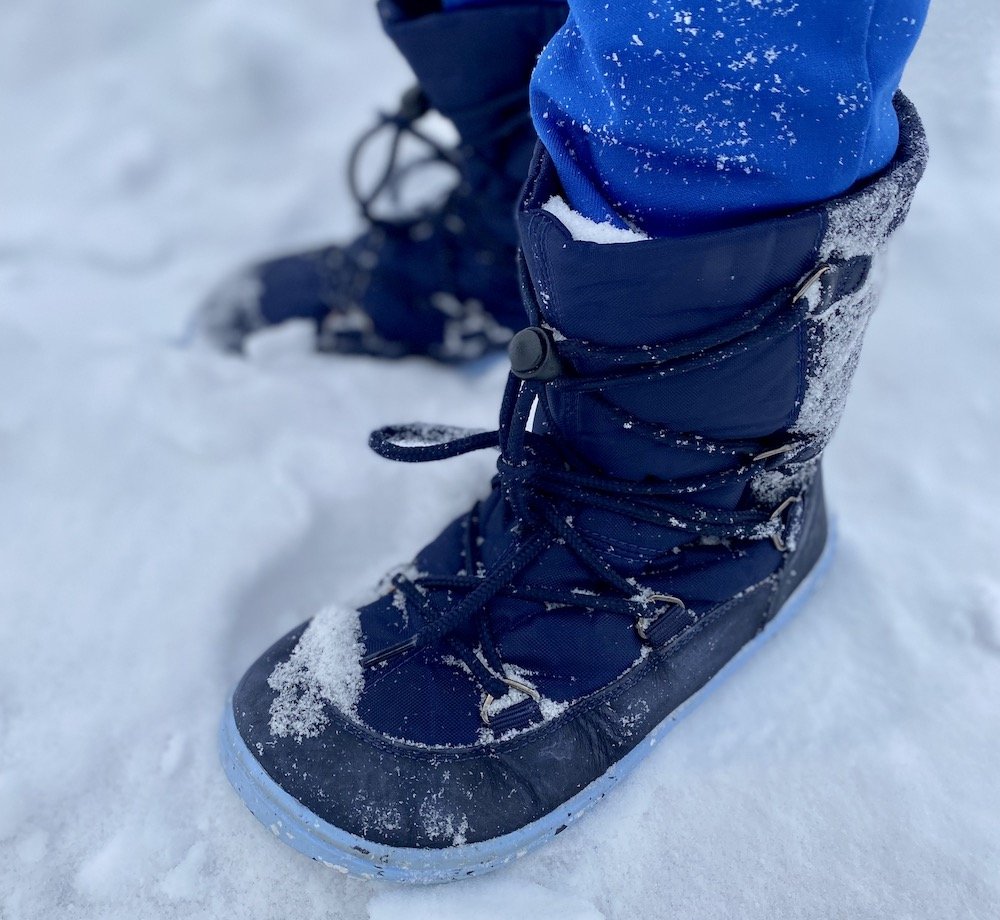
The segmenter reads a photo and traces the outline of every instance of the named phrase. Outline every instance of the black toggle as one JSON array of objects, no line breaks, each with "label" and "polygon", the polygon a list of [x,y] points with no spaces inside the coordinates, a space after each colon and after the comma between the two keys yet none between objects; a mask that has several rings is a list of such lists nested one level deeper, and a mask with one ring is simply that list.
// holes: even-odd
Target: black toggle
[{"label": "black toggle", "polygon": [[512,370],[515,376],[525,380],[535,379],[544,381],[554,379],[562,374],[562,366],[555,349],[555,344],[549,332],[541,327],[531,326],[517,332],[508,344],[508,353]]}]

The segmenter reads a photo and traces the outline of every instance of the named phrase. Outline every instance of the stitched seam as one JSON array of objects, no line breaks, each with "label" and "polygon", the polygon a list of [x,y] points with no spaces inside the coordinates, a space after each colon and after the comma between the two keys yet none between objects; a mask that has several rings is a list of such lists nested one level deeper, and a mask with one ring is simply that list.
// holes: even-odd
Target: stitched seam
[{"label": "stitched seam", "polygon": [[452,763],[475,759],[484,755],[499,756],[513,753],[543,740],[561,728],[565,723],[578,718],[622,696],[666,658],[683,649],[710,625],[714,623],[749,596],[769,587],[775,588],[786,566],[745,591],[739,598],[735,598],[713,609],[674,640],[651,652],[649,656],[617,678],[615,682],[572,704],[569,712],[537,729],[530,730],[522,737],[498,744],[453,748],[441,747],[415,748],[404,742],[388,741],[368,727],[351,720],[339,710],[334,711],[343,728],[355,737],[385,752],[414,761],[438,760]]}]

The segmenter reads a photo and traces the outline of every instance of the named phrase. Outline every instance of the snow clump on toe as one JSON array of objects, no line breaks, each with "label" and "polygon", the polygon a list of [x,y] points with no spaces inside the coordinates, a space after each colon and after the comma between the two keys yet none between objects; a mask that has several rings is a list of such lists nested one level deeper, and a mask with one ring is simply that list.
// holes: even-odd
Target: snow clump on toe
[{"label": "snow clump on toe", "polygon": [[361,660],[364,653],[358,610],[332,606],[320,612],[309,624],[289,658],[277,665],[268,680],[269,686],[278,693],[270,708],[270,732],[278,737],[294,736],[299,739],[317,736],[327,724],[326,705],[331,704],[346,715],[355,716],[357,703],[363,684]]}]

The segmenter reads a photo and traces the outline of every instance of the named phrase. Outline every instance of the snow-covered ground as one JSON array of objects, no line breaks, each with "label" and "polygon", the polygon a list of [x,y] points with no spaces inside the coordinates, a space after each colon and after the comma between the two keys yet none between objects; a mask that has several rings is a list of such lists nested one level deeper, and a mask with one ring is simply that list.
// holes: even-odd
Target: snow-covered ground
[{"label": "snow-covered ground", "polygon": [[829,489],[841,523],[841,555],[809,609],[665,743],[612,799],[537,855],[488,878],[435,889],[402,890],[345,879],[279,845],[243,808],[216,765],[215,729],[228,689],[261,649],[328,600],[349,598],[411,552],[482,489],[493,458],[481,455],[413,469],[379,460],[364,447],[370,427],[411,418],[491,425],[504,369],[465,376],[412,361],[392,366],[303,355],[296,332],[263,339],[246,362],[177,347],[188,312],[222,272],[247,257],[347,233],[354,220],[342,180],[346,149],[376,104],[392,105],[408,74],[382,37],[368,3],[322,0],[173,0],[169,2],[6,0],[0,6],[0,918],[443,918],[994,918],[1000,915],[1000,454],[1000,308],[996,297],[1000,234],[1000,8],[994,0],[939,0],[904,84],[924,115],[932,142],[932,165],[895,250],[888,294],[873,325],[846,420],[829,454]]}]

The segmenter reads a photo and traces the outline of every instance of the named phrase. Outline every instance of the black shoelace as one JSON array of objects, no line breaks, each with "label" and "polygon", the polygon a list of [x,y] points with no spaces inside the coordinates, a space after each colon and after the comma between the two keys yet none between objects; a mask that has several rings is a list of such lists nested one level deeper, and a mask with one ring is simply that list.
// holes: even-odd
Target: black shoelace
[{"label": "black shoelace", "polygon": [[[654,624],[665,621],[671,636],[698,618],[679,598],[654,592],[619,574],[573,525],[568,508],[600,508],[665,530],[690,532],[693,540],[706,537],[741,540],[772,539],[780,550],[787,499],[777,510],[755,507],[727,511],[700,506],[695,498],[739,478],[745,482],[758,472],[808,460],[817,452],[817,445],[790,434],[786,440],[720,439],[653,425],[613,405],[600,392],[611,383],[658,378],[718,364],[765,341],[782,336],[802,322],[809,308],[806,299],[787,290],[748,310],[727,327],[725,341],[714,331],[666,345],[613,349],[574,340],[555,341],[545,329],[533,326],[518,335],[543,339],[550,356],[543,377],[509,375],[496,432],[425,425],[390,426],[372,433],[369,445],[383,457],[406,462],[434,461],[489,447],[500,449],[496,481],[516,520],[517,537],[495,563],[485,570],[477,547],[478,505],[465,518],[464,575],[396,577],[392,585],[421,611],[423,625],[405,640],[366,655],[362,663],[368,668],[431,644],[442,643],[464,663],[490,697],[501,698],[512,686],[490,634],[486,612],[492,599],[501,596],[624,614],[643,624],[638,634],[645,640]],[[604,404],[635,437],[729,459],[731,464],[716,472],[685,478],[637,482],[569,468],[550,436],[528,431],[529,413],[546,386],[587,393]],[[554,543],[563,543],[609,592],[602,595],[521,582],[521,575]],[[589,375],[574,370],[592,362],[614,369]],[[471,630],[478,638],[478,650],[460,638]],[[443,591],[448,607],[437,604]]]},{"label": "black shoelace", "polygon": [[[377,122],[357,139],[349,155],[348,168],[349,190],[365,220],[376,225],[391,222],[374,215],[373,206],[384,194],[398,201],[400,187],[405,176],[418,167],[431,163],[443,163],[461,171],[460,158],[417,126],[417,122],[432,109],[430,102],[418,85],[404,92],[396,113],[380,113]],[[391,132],[386,160],[370,190],[366,192],[362,190],[359,175],[360,163],[373,139],[387,131]],[[408,135],[427,147],[427,154],[405,165],[398,163],[403,142]]]}]

